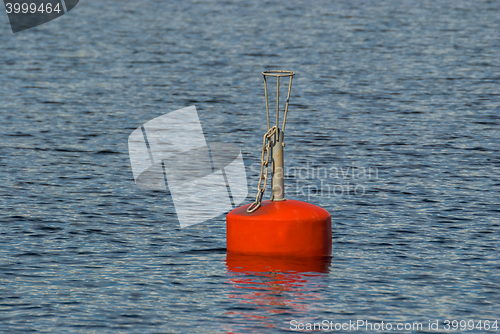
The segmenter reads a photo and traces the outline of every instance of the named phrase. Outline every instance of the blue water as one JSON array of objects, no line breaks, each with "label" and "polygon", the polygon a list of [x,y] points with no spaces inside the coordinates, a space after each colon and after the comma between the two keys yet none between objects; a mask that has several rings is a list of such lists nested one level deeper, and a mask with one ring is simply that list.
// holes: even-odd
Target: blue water
[{"label": "blue water", "polygon": [[[0,15],[0,185],[0,333],[277,333],[289,331],[291,320],[304,323],[326,320],[341,323],[358,320],[423,323],[423,329],[402,332],[444,333],[444,320],[500,320],[500,3],[496,1],[237,1],[83,1],[67,15],[36,28],[13,35],[6,15]],[[226,264],[224,215],[205,223],[180,230],[169,193],[139,190],[134,183],[126,140],[133,130],[157,116],[196,104],[207,140],[234,143],[242,149],[249,179],[249,204],[255,195],[262,137],[266,129],[261,71],[273,69],[296,71],[287,126],[285,156],[287,167],[287,196],[322,206],[331,213],[333,226],[333,255],[324,271],[240,271]],[[428,321],[439,321],[439,331],[428,330]],[[485,331],[457,329],[454,333]]]}]

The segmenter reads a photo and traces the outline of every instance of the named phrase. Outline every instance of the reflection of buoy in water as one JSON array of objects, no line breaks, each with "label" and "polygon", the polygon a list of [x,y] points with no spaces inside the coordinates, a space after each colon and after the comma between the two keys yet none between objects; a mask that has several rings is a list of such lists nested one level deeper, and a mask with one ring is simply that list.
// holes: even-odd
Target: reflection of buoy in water
[{"label": "reflection of buoy in water", "polygon": [[227,292],[232,306],[225,314],[234,319],[243,319],[237,322],[228,323],[224,329],[228,333],[247,333],[254,332],[256,328],[267,328],[259,332],[270,332],[269,328],[283,328],[277,315],[286,313],[288,318],[299,318],[305,314],[317,313],[317,305],[323,305],[325,301],[324,289],[327,289],[328,283],[327,279],[331,262],[331,257],[307,257],[263,256],[228,253],[226,258],[227,274]]},{"label": "reflection of buoy in water", "polygon": [[331,256],[301,257],[277,256],[264,256],[248,254],[228,253],[226,257],[226,265],[229,272],[234,273],[259,273],[259,275],[265,275],[272,272],[275,273],[321,273],[325,274],[329,273],[329,269],[331,264]]},{"label": "reflection of buoy in water", "polygon": [[[332,249],[332,240],[331,217],[327,211],[317,206],[303,202],[284,198],[284,180],[283,165],[284,131],[289,102],[292,80],[294,73],[290,71],[269,71],[263,72],[264,78],[268,131],[264,136],[261,166],[261,171],[258,194],[254,203],[237,208],[228,213],[226,217],[227,227],[227,253],[297,256],[301,257],[330,256]],[[276,120],[276,126],[270,128],[267,83],[267,76],[277,77]],[[278,128],[279,116],[279,97],[280,77],[289,77],[288,92],[284,115],[282,128]],[[261,201],[266,188],[269,163],[271,161],[272,181],[272,199],[268,201]]]}]

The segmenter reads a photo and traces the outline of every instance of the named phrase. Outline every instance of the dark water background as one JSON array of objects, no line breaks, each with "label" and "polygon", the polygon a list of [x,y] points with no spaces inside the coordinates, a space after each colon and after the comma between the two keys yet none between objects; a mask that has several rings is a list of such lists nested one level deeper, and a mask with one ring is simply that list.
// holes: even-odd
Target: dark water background
[{"label": "dark water background", "polygon": [[[500,1],[83,1],[67,15],[37,28],[12,35],[6,15],[0,15],[0,220],[0,332],[81,333],[276,333],[288,330],[290,320],[342,322],[359,319],[390,322],[420,322],[452,320],[500,320]],[[257,175],[251,164],[258,163],[265,124],[261,70],[283,69],[296,71],[287,128],[286,165],[296,167],[379,171],[371,175],[328,175],[322,186],[318,176],[288,177],[288,196],[325,207],[333,217],[333,256],[327,273],[238,273],[225,266],[225,216],[180,230],[172,202],[166,193],[141,191],[134,185],[126,140],[132,131],[149,120],[176,109],[196,104],[207,140],[236,143],[243,151],[250,183],[249,203],[256,189]],[[325,184],[349,189],[354,185],[362,194],[305,193],[304,189],[325,189]]]}]

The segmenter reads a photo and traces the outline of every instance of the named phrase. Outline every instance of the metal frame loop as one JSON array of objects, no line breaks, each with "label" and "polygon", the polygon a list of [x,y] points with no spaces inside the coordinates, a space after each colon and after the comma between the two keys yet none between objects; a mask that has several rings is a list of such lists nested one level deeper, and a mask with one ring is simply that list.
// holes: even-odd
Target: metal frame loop
[{"label": "metal frame loop", "polygon": [[[264,82],[267,120],[267,126],[268,130],[263,138],[263,143],[261,159],[261,167],[258,185],[258,191],[254,202],[247,208],[246,212],[251,213],[257,210],[261,206],[262,198],[265,192],[268,180],[269,163],[271,146],[273,144],[271,164],[272,172],[273,193],[272,200],[284,200],[284,192],[277,192],[276,199],[274,186],[275,182],[283,187],[283,178],[274,175],[275,166],[283,167],[283,154],[282,149],[284,146],[283,138],[288,110],[293,76],[296,74],[292,71],[278,70],[262,71]],[[269,114],[269,104],[267,86],[267,76],[276,77],[277,81],[276,114],[276,125],[271,128]],[[289,77],[288,91],[287,96],[283,120],[282,129],[279,128],[279,110],[280,88],[280,78]],[[277,149],[275,145],[279,145]]]},{"label": "metal frame loop", "polygon": [[288,88],[287,98],[285,108],[283,121],[281,129],[284,133],[289,103],[293,76],[296,74],[292,71],[280,70],[271,70],[262,72],[264,80],[266,107],[267,122],[268,130],[270,129],[269,108],[268,96],[267,87],[267,76],[277,77],[277,87],[276,110],[276,126],[279,127],[279,109],[280,87],[280,77],[290,77]]}]

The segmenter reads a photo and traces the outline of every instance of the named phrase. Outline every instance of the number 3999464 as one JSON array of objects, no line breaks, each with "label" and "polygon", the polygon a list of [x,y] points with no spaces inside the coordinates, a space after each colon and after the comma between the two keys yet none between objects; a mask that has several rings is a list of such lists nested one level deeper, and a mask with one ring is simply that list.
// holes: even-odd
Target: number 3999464
[{"label": "number 3999464", "polygon": [[43,3],[39,4],[33,3],[6,3],[6,10],[7,14],[15,13],[16,14],[20,13],[25,14],[45,13],[49,14],[53,12],[60,13],[62,10],[58,3],[54,6],[50,3]]}]

